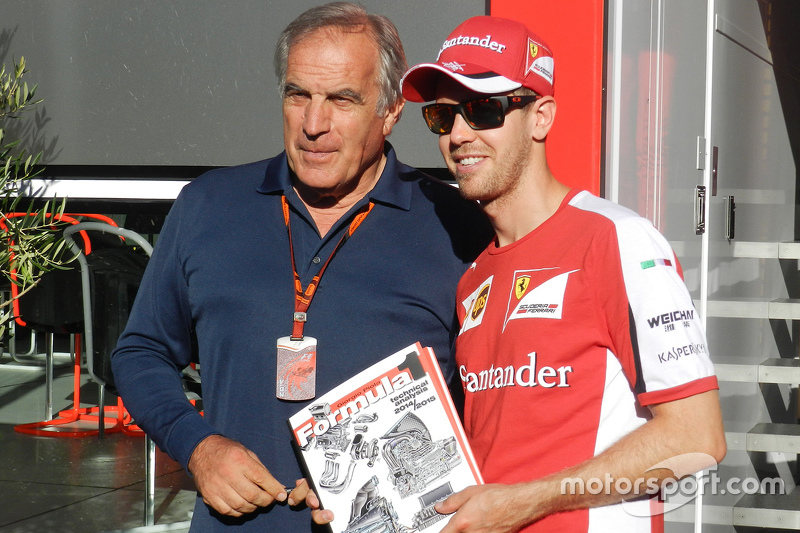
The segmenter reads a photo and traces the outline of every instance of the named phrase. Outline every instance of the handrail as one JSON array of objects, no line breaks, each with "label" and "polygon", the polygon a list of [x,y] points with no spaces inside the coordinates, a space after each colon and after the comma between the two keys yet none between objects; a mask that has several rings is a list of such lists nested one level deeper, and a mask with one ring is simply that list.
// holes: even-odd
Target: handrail
[{"label": "handrail", "polygon": [[[72,234],[85,231],[99,231],[105,233],[111,233],[132,240],[142,247],[149,257],[154,249],[142,236],[131,230],[99,222],[81,222],[64,229],[64,237],[68,239],[68,244],[71,250],[76,256],[81,268],[81,279],[84,287],[89,287],[90,283],[88,262],[74,238]],[[93,339],[91,297],[90,292],[82,289],[82,297],[84,320],[84,343],[87,354],[93,354]],[[87,366],[90,376],[96,381],[104,385],[106,384],[94,374],[93,359],[90,355],[87,359]]]}]

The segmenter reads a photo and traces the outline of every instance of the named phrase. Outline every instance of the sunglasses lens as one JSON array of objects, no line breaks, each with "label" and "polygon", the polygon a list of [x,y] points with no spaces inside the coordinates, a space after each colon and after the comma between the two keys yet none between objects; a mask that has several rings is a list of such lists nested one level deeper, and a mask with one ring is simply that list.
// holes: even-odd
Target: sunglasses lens
[{"label": "sunglasses lens", "polygon": [[432,104],[423,107],[422,109],[425,120],[429,128],[433,133],[440,134],[445,134],[451,131],[454,121],[454,107],[446,104]]},{"label": "sunglasses lens", "polygon": [[491,129],[501,126],[504,122],[504,111],[502,102],[495,98],[482,98],[459,104],[433,104],[427,105],[422,108],[423,115],[430,130],[438,135],[451,133],[454,123],[456,114],[460,111],[470,127],[475,130]]},{"label": "sunglasses lens", "polygon": [[495,128],[501,126],[504,121],[504,112],[500,100],[492,98],[485,98],[467,102],[463,104],[464,113],[468,123],[472,128],[478,130]]}]

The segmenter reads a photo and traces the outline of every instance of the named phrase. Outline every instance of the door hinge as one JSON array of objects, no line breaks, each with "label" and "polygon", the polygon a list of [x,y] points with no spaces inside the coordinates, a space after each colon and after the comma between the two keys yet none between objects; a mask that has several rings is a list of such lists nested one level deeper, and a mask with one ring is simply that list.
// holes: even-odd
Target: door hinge
[{"label": "door hinge", "polygon": [[696,168],[698,170],[705,170],[706,145],[706,141],[705,137],[699,136],[697,138]]}]

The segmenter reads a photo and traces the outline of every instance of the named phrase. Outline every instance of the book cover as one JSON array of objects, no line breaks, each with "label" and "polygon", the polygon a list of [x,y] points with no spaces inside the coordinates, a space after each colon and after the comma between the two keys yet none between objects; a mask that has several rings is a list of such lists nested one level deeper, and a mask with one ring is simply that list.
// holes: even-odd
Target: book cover
[{"label": "book cover", "polygon": [[333,533],[366,533],[376,531],[388,533],[436,533],[443,528],[448,517],[435,512],[433,504],[467,487],[483,482],[433,351],[417,343],[384,359],[321,396],[289,419],[297,450],[323,507],[334,511],[335,519],[330,525]]}]

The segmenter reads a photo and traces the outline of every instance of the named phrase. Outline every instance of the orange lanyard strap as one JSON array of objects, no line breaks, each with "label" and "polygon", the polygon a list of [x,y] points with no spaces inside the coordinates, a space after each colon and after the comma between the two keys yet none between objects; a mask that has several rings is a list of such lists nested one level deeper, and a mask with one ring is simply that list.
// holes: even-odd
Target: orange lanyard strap
[{"label": "orange lanyard strap", "polygon": [[285,196],[282,196],[282,208],[289,238],[289,247],[295,287],[295,308],[293,318],[292,340],[302,340],[304,325],[307,320],[307,312],[322,276],[333,257],[359,226],[371,211],[375,204],[371,202],[356,214],[348,229],[342,236],[329,257],[315,276],[304,290],[296,267],[289,213],[289,206]]}]

